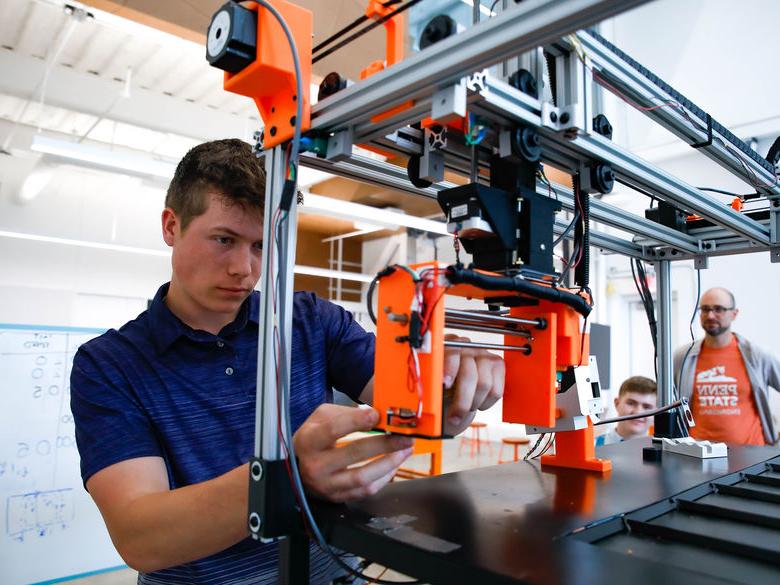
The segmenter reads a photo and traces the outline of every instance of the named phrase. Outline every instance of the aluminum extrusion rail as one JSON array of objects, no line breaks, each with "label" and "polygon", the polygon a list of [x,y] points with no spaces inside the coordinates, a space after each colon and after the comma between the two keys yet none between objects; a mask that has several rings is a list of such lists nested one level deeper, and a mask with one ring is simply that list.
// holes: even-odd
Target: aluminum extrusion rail
[{"label": "aluminum extrusion rail", "polygon": [[[591,219],[604,223],[612,227],[657,241],[657,245],[668,246],[694,254],[701,254],[699,239],[683,233],[666,226],[646,219],[592,197],[590,204]],[[564,208],[571,211],[575,209],[573,194],[560,185],[552,185],[557,191],[558,199],[562,204]],[[537,192],[546,192],[546,187],[538,187]]]},{"label": "aluminum extrusion rail", "polygon": [[[409,182],[404,169],[393,164],[355,155],[345,160],[335,162],[309,155],[303,155],[300,160],[302,165],[354,180],[430,198],[436,198],[438,191],[457,186],[453,183],[445,182],[436,183],[425,189],[418,189]],[[686,240],[684,235],[646,219],[629,214],[617,208],[596,200],[592,200],[591,219],[624,230],[628,224],[637,233],[659,241],[659,245],[681,248],[692,252],[696,250],[695,240]],[[645,257],[646,253],[644,248],[628,240],[596,230],[591,230],[591,242],[593,247],[633,257]],[[553,185],[556,195],[566,209],[573,209],[573,196],[561,185]],[[560,235],[568,225],[567,221],[561,218],[556,218],[554,228],[556,235]],[[544,196],[549,196],[548,186],[540,182],[537,186],[537,193]]]},{"label": "aluminum extrusion rail", "polygon": [[[641,106],[653,107],[665,103],[678,103],[696,117],[697,128],[692,127],[692,119],[688,118],[677,108],[671,107],[639,110],[689,144],[701,144],[707,140],[707,119],[709,115],[666,83],[593,31],[578,31],[576,35],[584,47],[588,58],[592,61],[595,70],[611,85]],[[710,117],[713,136],[712,144],[698,148],[708,157],[740,179],[753,186],[760,192],[772,196],[780,196],[780,187],[772,165],[726,128]],[[724,145],[731,145],[731,150]]]},{"label": "aluminum extrusion rail", "polygon": [[312,108],[312,129],[334,131],[343,129],[367,122],[372,118],[410,100],[416,101],[432,95],[436,90],[456,83],[465,76],[528,50],[558,40],[563,36],[645,3],[648,0],[539,0],[525,2],[497,17],[481,23],[460,34],[445,39],[369,78],[353,85],[321,101]]},{"label": "aluminum extrusion rail", "polygon": [[621,181],[643,192],[648,192],[660,199],[672,202],[683,209],[694,212],[729,230],[761,245],[769,245],[769,230],[759,223],[721,204],[694,187],[643,160],[615,144],[611,140],[596,134],[586,135],[580,134],[571,141],[548,129],[541,129],[543,149],[559,149],[576,159],[587,157],[610,164]]},{"label": "aluminum extrusion rail", "polygon": [[322,171],[357,181],[391,189],[402,191],[413,195],[426,197],[435,199],[439,191],[457,186],[453,183],[445,182],[434,183],[429,188],[416,188],[409,180],[405,169],[399,166],[357,155],[352,155],[348,160],[332,161],[322,159],[312,155],[304,154],[299,159],[302,166]]},{"label": "aluminum extrusion rail", "polygon": [[570,139],[542,125],[540,102],[490,75],[485,75],[476,91],[483,101],[474,105],[473,110],[480,115],[488,115],[495,119],[503,112],[505,120],[530,124],[539,128],[542,139],[542,158],[555,165],[567,167],[569,171],[576,171],[581,160],[594,160],[610,164],[620,179],[643,192],[649,192],[661,199],[673,202],[684,209],[695,212],[728,229],[760,244],[769,244],[769,231],[761,225],[712,199],[702,192],[643,160],[603,136],[596,134],[578,134],[576,138]]},{"label": "aluminum extrusion rail", "polygon": [[[641,259],[649,259],[648,255],[645,251],[643,247],[631,241],[623,239],[608,233],[591,229],[590,236],[590,241],[591,247],[599,249],[601,251],[607,251],[623,255],[629,257],[633,257]],[[562,218],[555,218],[553,228],[555,235],[558,236],[565,231],[570,223]],[[565,239],[573,239],[575,234],[571,233]],[[596,219],[592,215],[591,219]]]}]

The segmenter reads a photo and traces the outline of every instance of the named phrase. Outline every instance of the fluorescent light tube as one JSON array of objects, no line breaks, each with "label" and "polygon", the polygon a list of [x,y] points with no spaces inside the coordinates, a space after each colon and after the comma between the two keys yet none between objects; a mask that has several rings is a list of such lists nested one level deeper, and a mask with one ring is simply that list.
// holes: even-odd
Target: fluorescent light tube
[{"label": "fluorescent light tube", "polygon": [[304,213],[347,219],[354,221],[366,222],[382,227],[394,229],[404,227],[442,235],[449,235],[445,223],[408,215],[401,213],[372,207],[342,200],[304,192],[304,205],[298,209]]},{"label": "fluorescent light tube", "polygon": [[102,147],[65,141],[44,136],[34,136],[31,147],[32,151],[48,154],[68,159],[135,174],[143,174],[168,179],[173,177],[176,168],[176,164],[153,159],[149,157],[128,152],[114,151]]}]

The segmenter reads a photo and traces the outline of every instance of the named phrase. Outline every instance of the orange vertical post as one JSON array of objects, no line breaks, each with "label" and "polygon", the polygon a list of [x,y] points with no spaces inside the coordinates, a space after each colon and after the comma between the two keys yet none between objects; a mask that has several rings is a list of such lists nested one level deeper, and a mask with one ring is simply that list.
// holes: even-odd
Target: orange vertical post
[{"label": "orange vertical post", "polygon": [[[404,40],[405,20],[403,14],[399,14],[383,22],[386,33],[386,60],[376,60],[360,72],[360,79],[365,79],[402,60],[404,55]],[[369,18],[376,20],[382,19],[398,7],[392,6],[386,6],[379,0],[369,0],[365,14]],[[372,117],[371,121],[376,123],[408,109],[414,105],[414,101],[408,101]]]}]

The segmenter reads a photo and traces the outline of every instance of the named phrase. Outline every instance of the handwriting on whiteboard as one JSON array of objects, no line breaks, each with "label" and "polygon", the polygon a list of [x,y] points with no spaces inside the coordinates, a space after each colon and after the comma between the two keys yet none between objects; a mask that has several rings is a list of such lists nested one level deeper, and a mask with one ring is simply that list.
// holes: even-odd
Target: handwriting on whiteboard
[{"label": "handwriting on whiteboard", "polygon": [[44,537],[56,531],[67,529],[74,517],[73,495],[72,488],[65,488],[55,490],[34,492],[9,496],[7,500],[7,534],[11,538],[22,542],[31,537]]}]

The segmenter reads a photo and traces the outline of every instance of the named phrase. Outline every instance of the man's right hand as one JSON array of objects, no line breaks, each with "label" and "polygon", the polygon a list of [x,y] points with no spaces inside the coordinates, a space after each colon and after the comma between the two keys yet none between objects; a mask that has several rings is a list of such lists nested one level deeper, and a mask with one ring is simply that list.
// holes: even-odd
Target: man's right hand
[{"label": "man's right hand", "polygon": [[378,421],[378,412],[373,409],[366,409],[327,404],[318,407],[296,432],[293,441],[303,483],[308,491],[320,498],[338,502],[360,499],[373,494],[390,481],[400,465],[412,452],[413,438],[397,435],[377,435],[352,441],[341,446],[335,445],[339,439],[353,432],[371,430]]}]

